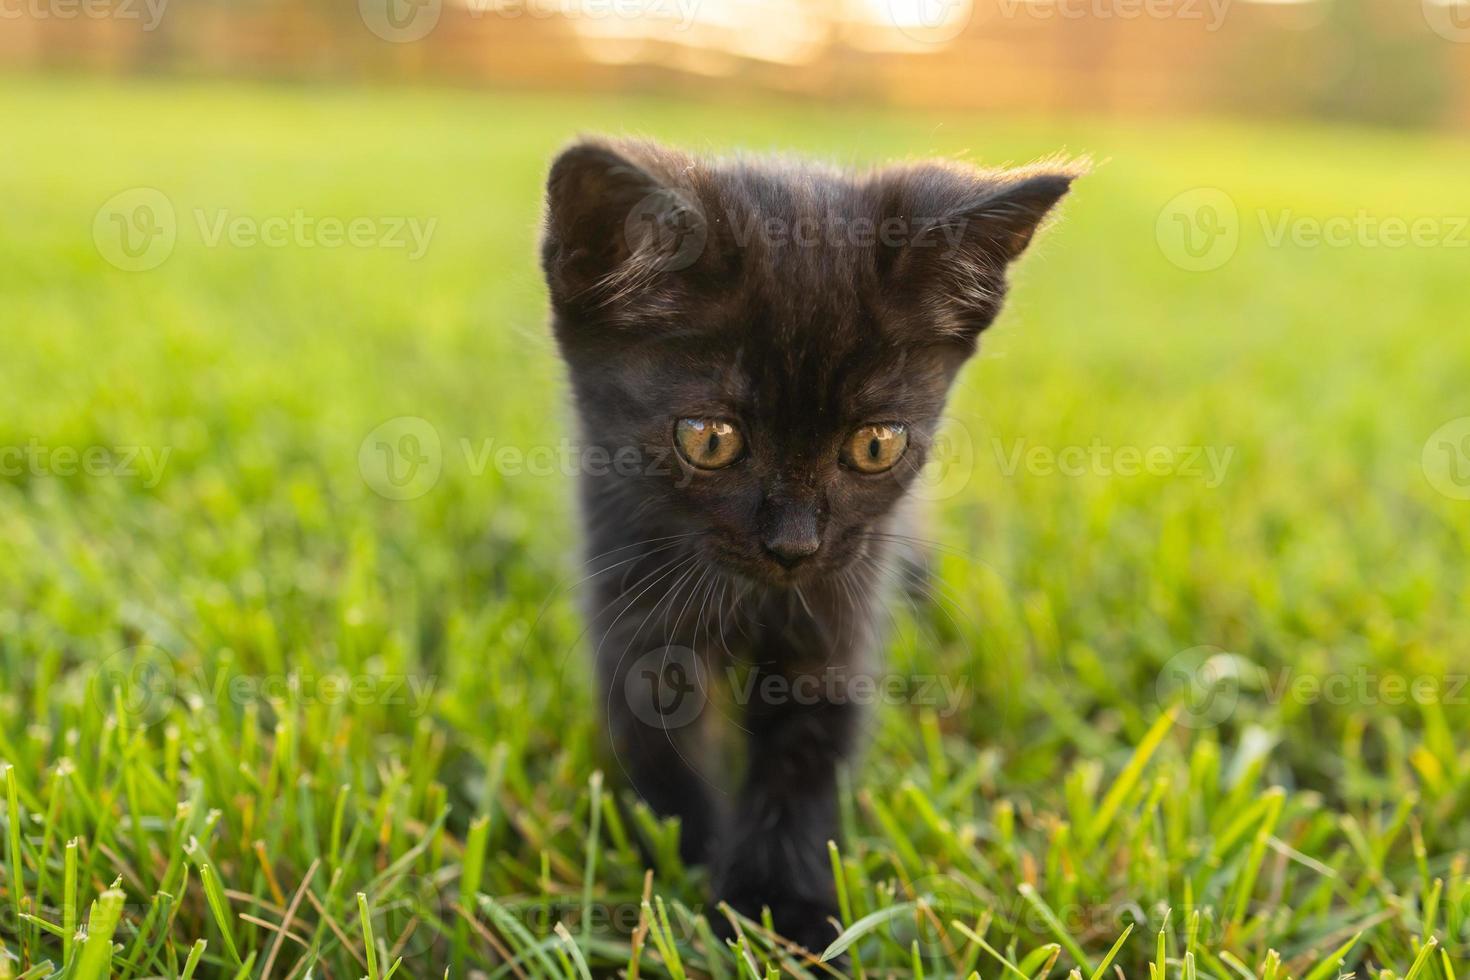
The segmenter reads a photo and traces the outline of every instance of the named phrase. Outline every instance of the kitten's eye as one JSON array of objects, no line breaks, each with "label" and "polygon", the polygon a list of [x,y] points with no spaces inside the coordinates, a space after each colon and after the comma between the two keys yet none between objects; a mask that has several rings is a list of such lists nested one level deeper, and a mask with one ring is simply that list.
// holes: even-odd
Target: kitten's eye
[{"label": "kitten's eye", "polygon": [[855,430],[849,437],[841,453],[842,462],[863,473],[874,474],[884,472],[892,468],[903,455],[908,444],[908,434],[903,426],[891,424],[870,424]]},{"label": "kitten's eye", "polygon": [[702,469],[719,469],[734,463],[743,453],[744,441],[740,431],[731,423],[723,420],[685,418],[675,422],[674,441],[682,457],[694,467]]}]

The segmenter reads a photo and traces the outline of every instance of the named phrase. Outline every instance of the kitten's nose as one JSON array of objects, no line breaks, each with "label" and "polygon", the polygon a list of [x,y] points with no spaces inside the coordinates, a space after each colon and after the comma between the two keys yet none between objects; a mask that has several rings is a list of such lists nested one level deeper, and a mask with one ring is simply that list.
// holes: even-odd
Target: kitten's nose
[{"label": "kitten's nose", "polygon": [[820,549],[820,540],[815,534],[808,537],[790,538],[780,538],[763,541],[765,551],[780,564],[790,569],[814,554]]},{"label": "kitten's nose", "polygon": [[821,546],[820,520],[816,501],[767,499],[761,517],[761,542],[766,553],[784,567],[791,568],[815,554]]}]

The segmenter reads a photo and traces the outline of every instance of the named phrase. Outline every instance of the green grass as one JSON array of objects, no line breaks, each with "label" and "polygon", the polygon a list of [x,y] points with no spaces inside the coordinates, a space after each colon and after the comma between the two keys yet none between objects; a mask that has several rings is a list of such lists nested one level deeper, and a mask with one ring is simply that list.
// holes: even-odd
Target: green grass
[{"label": "green grass", "polygon": [[[854,162],[935,153],[1020,161],[1063,147],[1103,159],[1021,271],[1014,301],[955,395],[957,490],[935,505],[939,600],[896,609],[889,668],[899,677],[944,678],[958,694],[883,705],[843,799],[844,842],[833,854],[852,969],[870,976],[1276,977],[1461,977],[1470,947],[1470,503],[1436,492],[1420,463],[1430,433],[1470,411],[1467,248],[1271,245],[1259,217],[1470,215],[1470,145],[1452,139],[1308,127],[958,118],[421,91],[363,91],[10,78],[0,177],[0,447],[121,450],[83,474],[53,455],[0,477],[0,763],[5,763],[0,976],[556,976],[828,976],[746,921],[736,951],[714,942],[704,873],[679,866],[672,828],[632,804],[600,746],[579,634],[569,479],[481,465],[485,446],[555,446],[569,427],[532,251],[547,155],[577,130],[634,130],[706,147],[795,148]],[[428,251],[413,262],[402,249],[207,246],[194,213],[436,220]],[[1196,186],[1225,189],[1242,215],[1238,254],[1216,272],[1189,272],[1169,263],[1154,230],[1165,202]],[[103,259],[91,233],[99,206],[136,185],[162,190],[179,216],[175,251],[151,272],[124,272]],[[401,415],[424,419],[440,440],[438,482],[412,500],[386,500],[365,479],[358,451],[376,425]],[[1095,443],[1108,448],[1200,447],[1230,458],[1222,473],[1064,475],[1007,458]],[[1178,683],[1203,663],[1223,678],[1212,700]]]}]

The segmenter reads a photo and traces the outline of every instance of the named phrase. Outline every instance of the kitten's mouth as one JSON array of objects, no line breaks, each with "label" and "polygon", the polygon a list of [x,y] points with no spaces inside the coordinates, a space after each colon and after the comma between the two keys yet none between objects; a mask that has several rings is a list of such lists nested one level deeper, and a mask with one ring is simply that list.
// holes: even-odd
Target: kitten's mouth
[{"label": "kitten's mouth", "polygon": [[862,575],[860,570],[870,564],[877,565],[870,551],[871,540],[862,528],[854,527],[827,535],[816,551],[793,560],[789,557],[784,561],[761,546],[744,541],[736,535],[733,541],[715,533],[704,538],[703,549],[707,560],[740,581],[769,588],[792,590],[826,579],[838,579],[850,574]]},{"label": "kitten's mouth", "polygon": [[780,562],[771,561],[764,563],[769,570],[769,577],[778,584],[790,587],[802,584],[820,576],[822,572],[814,561],[803,561],[794,565],[790,565]]},{"label": "kitten's mouth", "polygon": [[717,546],[712,549],[712,560],[730,574],[753,583],[769,587],[796,588],[828,575],[834,570],[824,550],[796,561],[782,561],[768,555],[750,555]]}]

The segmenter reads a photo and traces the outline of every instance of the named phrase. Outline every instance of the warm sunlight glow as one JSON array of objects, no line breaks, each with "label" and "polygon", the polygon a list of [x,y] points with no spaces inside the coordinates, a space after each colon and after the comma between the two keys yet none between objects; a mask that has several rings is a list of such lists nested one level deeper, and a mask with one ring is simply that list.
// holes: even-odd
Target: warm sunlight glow
[{"label": "warm sunlight glow", "polygon": [[644,60],[703,74],[721,74],[734,69],[731,58],[800,65],[814,59],[828,39],[832,24],[819,8],[773,0],[622,0],[601,5],[602,15],[593,17],[591,6],[572,20],[590,55],[601,60]]}]

